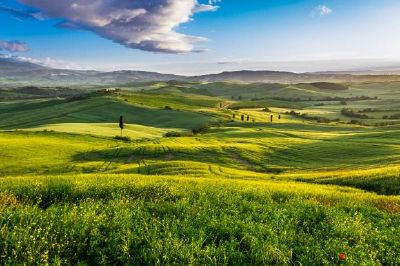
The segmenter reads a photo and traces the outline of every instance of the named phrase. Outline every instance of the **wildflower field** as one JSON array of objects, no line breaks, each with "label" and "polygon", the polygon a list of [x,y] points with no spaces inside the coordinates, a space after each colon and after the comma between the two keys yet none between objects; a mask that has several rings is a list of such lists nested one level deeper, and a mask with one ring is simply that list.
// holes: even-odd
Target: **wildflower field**
[{"label": "wildflower field", "polygon": [[[224,84],[191,84],[183,88],[155,86],[148,92],[121,91],[114,94],[91,93],[87,98],[76,101],[54,99],[9,100],[0,103],[0,265],[275,265],[336,265],[340,253],[345,252],[347,265],[400,265],[400,127],[394,118],[386,125],[376,123],[389,121],[375,117],[353,123],[343,119],[339,102],[315,106],[315,100],[285,101],[281,99],[233,100]],[[387,86],[387,91],[381,91],[378,100],[365,100],[364,105],[372,105],[371,114],[400,110],[389,94],[393,87]],[[323,123],[290,114],[290,110],[341,121]],[[354,85],[352,94],[369,94],[370,86]],[[126,125],[122,133],[125,138],[119,138],[118,117],[124,115]],[[362,102],[356,101],[346,105],[364,111]],[[312,95],[322,95],[321,102],[329,95],[324,91],[315,91]],[[304,86],[296,89],[285,88],[302,94],[308,92]],[[219,95],[201,95],[205,88]],[[249,85],[247,94],[252,95],[253,85]]]}]

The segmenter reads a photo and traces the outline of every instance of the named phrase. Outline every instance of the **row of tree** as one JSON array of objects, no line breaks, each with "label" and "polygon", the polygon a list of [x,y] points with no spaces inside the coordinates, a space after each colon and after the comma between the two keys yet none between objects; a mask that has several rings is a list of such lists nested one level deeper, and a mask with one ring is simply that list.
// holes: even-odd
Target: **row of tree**
[{"label": "row of tree", "polygon": [[[121,131],[121,138],[123,134],[123,130],[125,126],[124,119],[125,118],[121,115],[119,119],[119,127]],[[241,121],[245,121],[249,122],[250,120],[250,116],[248,115],[241,114],[240,117]],[[272,124],[274,117],[274,115],[270,115],[270,121]],[[231,118],[236,119],[236,115],[234,112]],[[280,120],[281,119],[281,115],[278,115],[278,119]],[[255,120],[253,117],[252,122],[255,122]]]},{"label": "row of tree", "polygon": [[[250,117],[249,115],[245,115],[241,114],[240,117],[241,121],[245,122],[243,121],[247,120],[245,121],[250,121]],[[274,115],[270,115],[270,122],[272,123],[274,119]],[[236,115],[237,114],[233,113],[232,117],[235,121],[236,117]],[[278,115],[278,119],[280,120],[281,119],[281,115]],[[252,119],[252,122],[255,122],[255,119]]]}]

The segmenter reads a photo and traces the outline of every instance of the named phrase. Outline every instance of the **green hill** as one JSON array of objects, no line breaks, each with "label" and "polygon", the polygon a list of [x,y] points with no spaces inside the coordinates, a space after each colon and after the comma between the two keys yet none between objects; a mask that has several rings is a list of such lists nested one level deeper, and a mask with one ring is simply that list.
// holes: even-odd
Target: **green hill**
[{"label": "green hill", "polygon": [[[255,84],[162,82],[131,87],[102,89],[90,92],[83,90],[77,95],[53,96],[46,94],[54,89],[42,88],[35,93],[46,93],[39,98],[32,99],[32,90],[21,92],[7,88],[8,98],[0,103],[0,264],[21,265],[210,265],[335,265],[340,252],[346,252],[348,265],[399,265],[400,199],[400,120],[382,118],[400,112],[399,97],[396,84],[351,84],[347,90],[329,90],[308,84]],[[352,122],[340,114],[345,105],[357,114],[367,114],[368,118]],[[115,138],[121,133],[117,122],[121,114],[127,122],[123,134],[126,138]]]},{"label": "green hill", "polygon": [[68,123],[117,123],[120,115],[124,116],[127,123],[164,128],[175,128],[192,129],[215,119],[206,115],[188,111],[168,110],[163,107],[158,108],[131,103],[115,97],[103,96],[94,96],[86,99],[74,101],[65,100],[33,101],[26,103],[17,102],[0,104],[0,110],[3,110],[0,116],[0,128],[5,129],[17,129],[37,127],[49,124]]}]

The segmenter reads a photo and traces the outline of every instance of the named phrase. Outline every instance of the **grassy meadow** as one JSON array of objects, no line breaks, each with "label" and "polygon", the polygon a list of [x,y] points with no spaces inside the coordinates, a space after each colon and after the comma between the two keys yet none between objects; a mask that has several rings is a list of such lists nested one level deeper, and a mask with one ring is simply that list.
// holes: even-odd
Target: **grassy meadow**
[{"label": "grassy meadow", "polygon": [[[397,83],[311,84],[286,84],[193,83],[177,82],[173,83],[155,83],[139,88],[127,86],[120,90],[91,90],[70,97],[64,96],[32,97],[32,93],[16,96],[7,91],[0,102],[0,265],[337,265],[339,253],[346,252],[348,265],[400,265],[400,114],[400,97]],[[125,127],[121,139],[117,120],[121,114],[125,119]]]}]

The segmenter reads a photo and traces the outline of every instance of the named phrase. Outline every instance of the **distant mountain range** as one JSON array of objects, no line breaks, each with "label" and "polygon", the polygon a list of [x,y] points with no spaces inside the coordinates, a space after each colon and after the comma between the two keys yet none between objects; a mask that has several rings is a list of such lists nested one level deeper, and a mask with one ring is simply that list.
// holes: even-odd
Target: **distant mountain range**
[{"label": "distant mountain range", "polygon": [[161,81],[204,82],[222,82],[226,81],[252,83],[258,82],[277,83],[343,82],[371,82],[394,81],[400,81],[400,76],[395,73],[387,74],[383,72],[329,72],[307,73],[299,73],[272,71],[237,71],[197,76],[183,76],[153,72],[137,71],[128,70],[109,72],[77,70],[54,69],[28,62],[24,62],[11,58],[0,58],[0,85],[13,87],[18,86],[32,85],[41,86],[100,86],[125,85],[137,83]]}]

